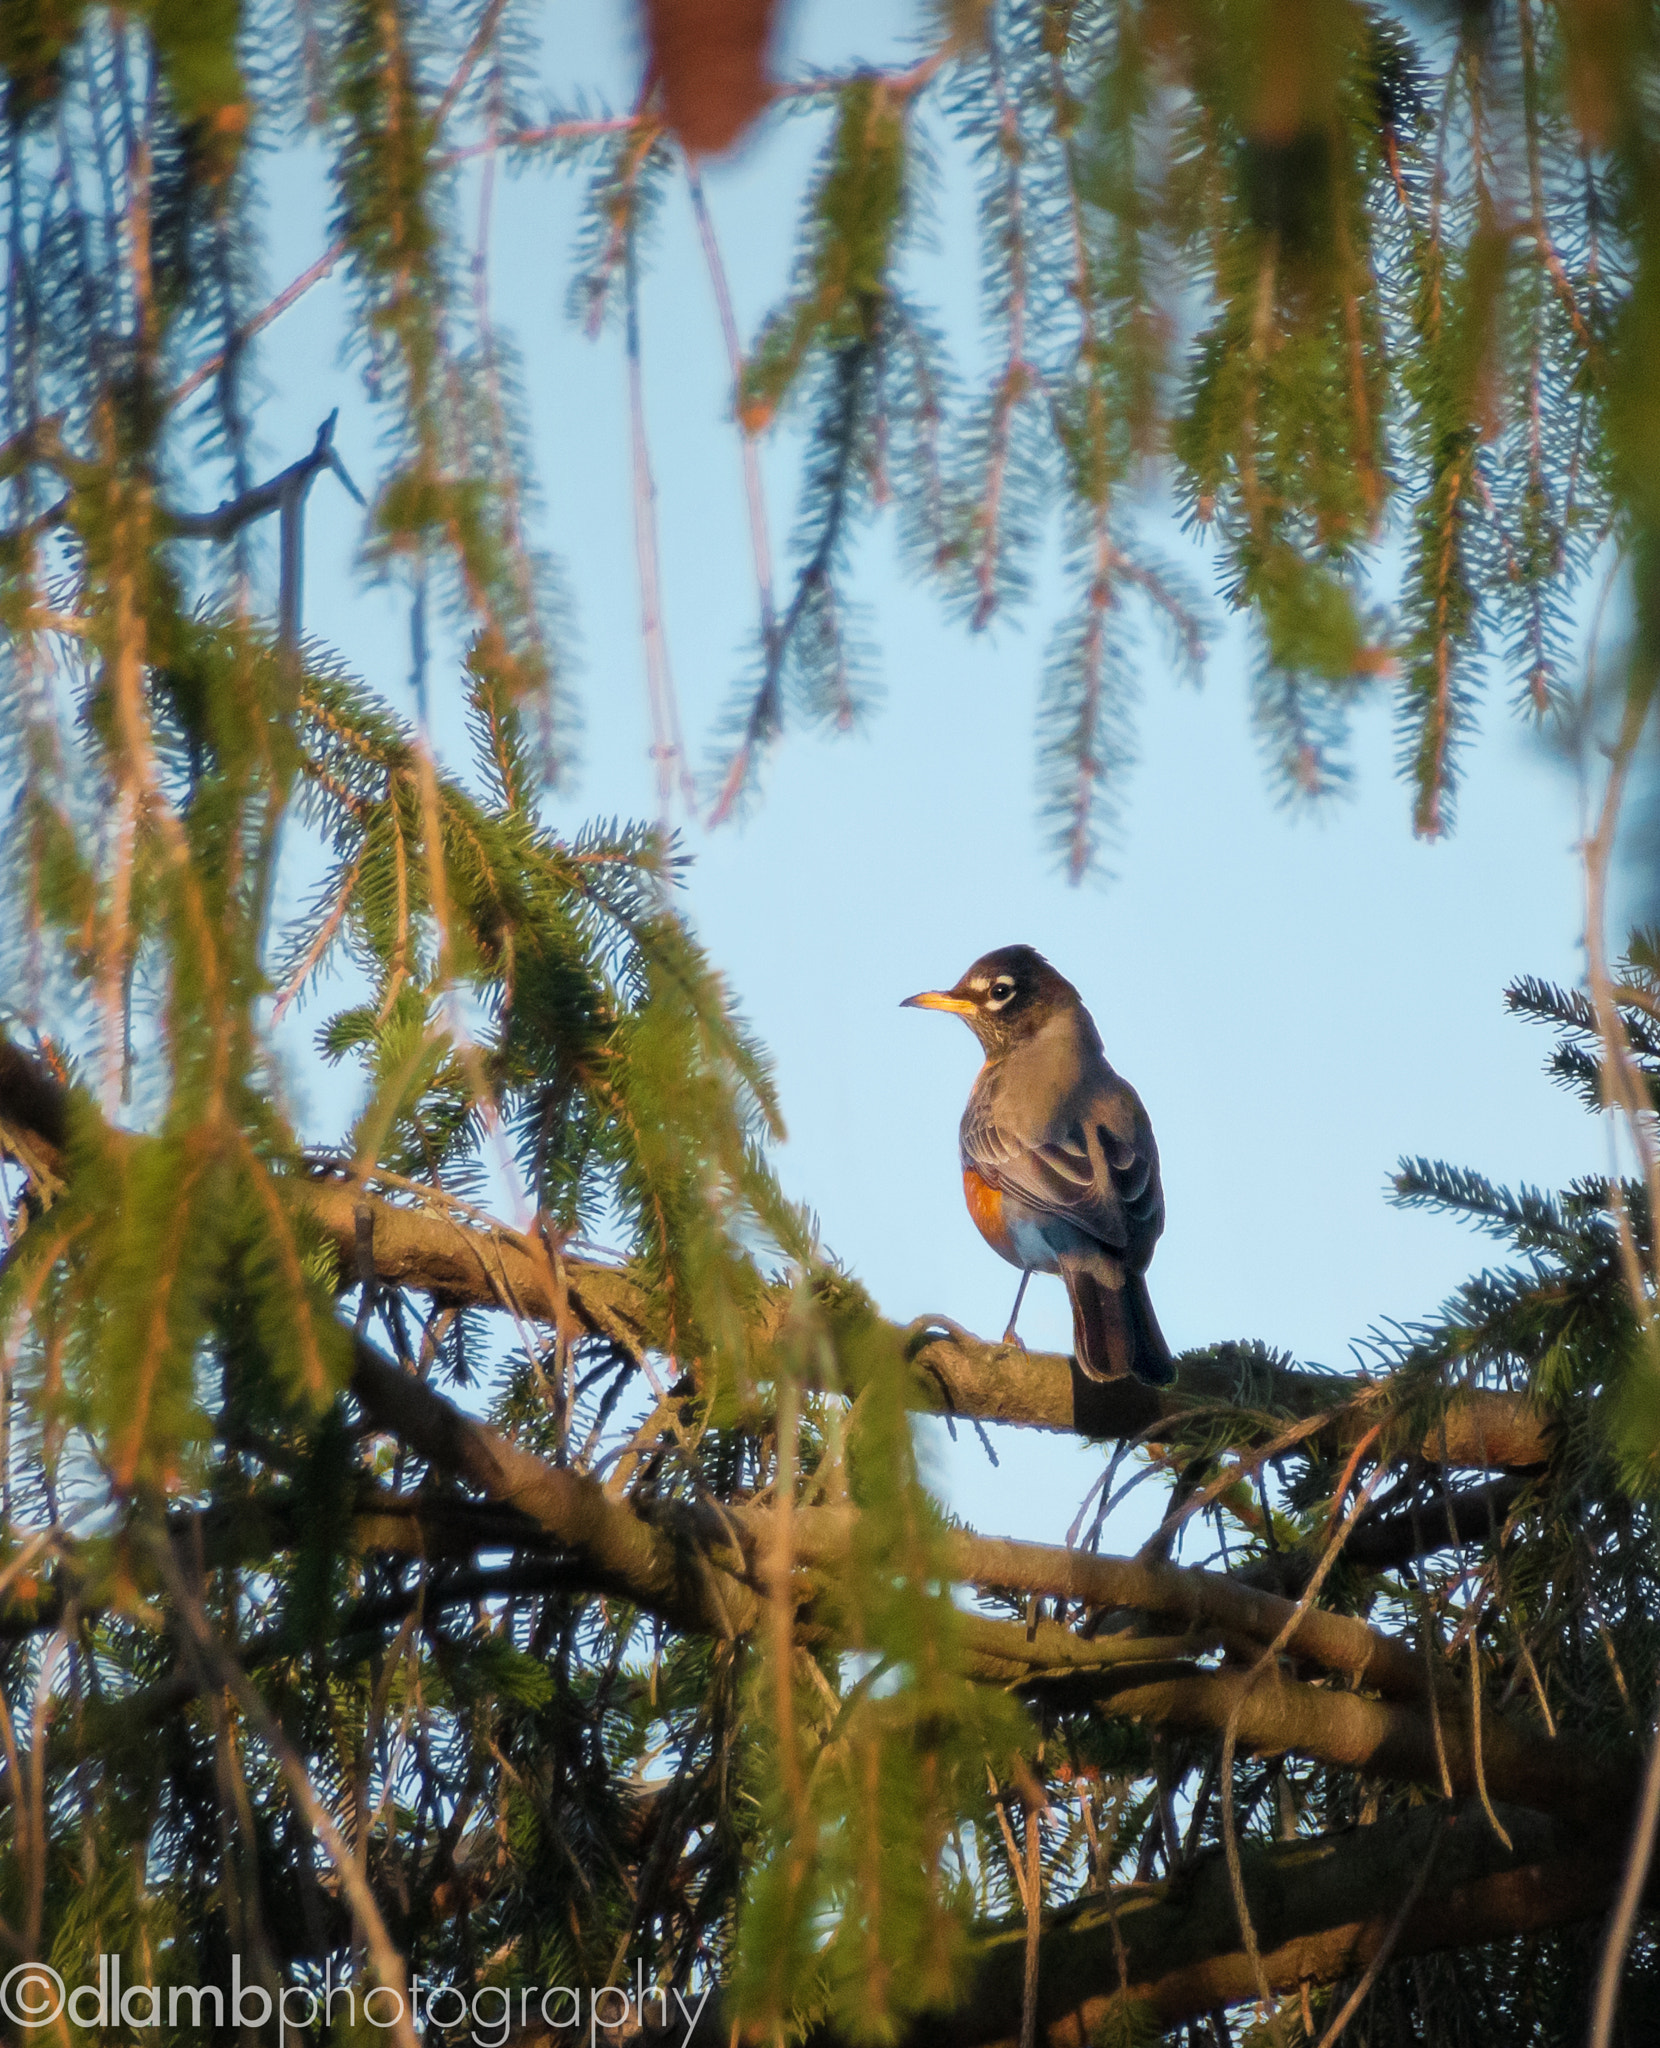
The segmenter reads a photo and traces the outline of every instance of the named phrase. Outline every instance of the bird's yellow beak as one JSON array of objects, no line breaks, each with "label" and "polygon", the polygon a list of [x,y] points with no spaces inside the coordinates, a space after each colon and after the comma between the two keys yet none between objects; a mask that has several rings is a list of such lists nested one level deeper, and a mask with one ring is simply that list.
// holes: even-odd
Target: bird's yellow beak
[{"label": "bird's yellow beak", "polygon": [[904,999],[901,1006],[946,1012],[963,1015],[973,1015],[977,1006],[971,1001],[948,992],[938,991],[925,991]]}]

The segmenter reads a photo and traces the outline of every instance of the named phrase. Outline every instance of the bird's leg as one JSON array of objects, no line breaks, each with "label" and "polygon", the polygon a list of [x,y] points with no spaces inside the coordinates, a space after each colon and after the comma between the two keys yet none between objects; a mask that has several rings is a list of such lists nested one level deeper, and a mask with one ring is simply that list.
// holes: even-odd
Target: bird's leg
[{"label": "bird's leg", "polygon": [[1022,1302],[1031,1274],[1031,1268],[1023,1270],[1013,1307],[1002,1340],[1005,1345],[1013,1345],[1025,1349],[1018,1337],[1016,1326]]}]

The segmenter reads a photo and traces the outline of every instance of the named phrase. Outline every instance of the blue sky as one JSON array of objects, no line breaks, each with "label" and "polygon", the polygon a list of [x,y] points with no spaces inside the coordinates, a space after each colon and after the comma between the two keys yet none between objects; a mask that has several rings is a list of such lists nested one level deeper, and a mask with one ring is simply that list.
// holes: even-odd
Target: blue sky
[{"label": "blue sky", "polygon": [[[1275,809],[1248,729],[1244,633],[1235,625],[1217,644],[1199,693],[1177,684],[1156,642],[1146,649],[1140,747],[1110,886],[1066,887],[1035,817],[1033,724],[1037,677],[1058,588],[1052,560],[1023,614],[972,637],[897,572],[891,514],[860,543],[856,577],[878,653],[885,701],[852,738],[790,734],[769,767],[763,801],[740,827],[686,826],[688,912],[776,1061],[790,1137],[779,1158],[787,1186],[817,1209],[824,1239],[898,1319],[938,1310],[991,1335],[1003,1327],[1015,1275],[980,1244],[961,1205],[954,1135],[978,1053],[956,1020],[899,1011],[903,995],[951,981],[982,950],[1019,939],[1038,945],[1085,993],[1114,1062],[1144,1095],[1161,1146],[1169,1221],[1149,1282],[1173,1346],[1251,1335],[1333,1366],[1380,1319],[1423,1315],[1484,1258],[1483,1242],[1451,1224],[1389,1208],[1384,1180],[1400,1153],[1429,1152],[1507,1179],[1552,1183],[1606,1163],[1596,1127],[1542,1075],[1543,1034],[1504,1015],[1503,985],[1525,971],[1574,982],[1581,972],[1574,790],[1494,697],[1475,745],[1455,838],[1431,847],[1413,841],[1383,704],[1358,719],[1355,795],[1316,821]],[[503,184],[495,227],[494,312],[523,350],[544,511],[538,526],[574,593],[584,730],[580,774],[551,807],[555,823],[655,812],[629,496],[627,399],[619,338],[587,341],[564,308],[584,171],[526,172]],[[683,193],[669,200],[641,299],[668,635],[692,757],[701,765],[754,629],[754,591],[724,351]],[[339,448],[367,493],[377,476],[376,426],[355,371],[340,359],[345,297],[337,278],[313,290],[265,339],[260,433],[275,467],[295,458],[336,404]],[[821,117],[785,122],[706,180],[746,340],[784,286],[798,208],[825,125]],[[361,515],[326,478],[307,519],[307,623],[408,712],[406,606],[356,576]],[[996,1474],[973,1443],[938,1447],[940,1486],[979,1527],[1059,1541],[1101,1457],[1084,1447],[1003,1431]],[[551,0],[546,11],[549,94],[627,105],[638,77],[626,10],[611,0]],[[860,0],[807,0],[791,21],[792,53],[829,64],[906,52],[923,10]],[[937,248],[919,267],[961,366],[979,362],[972,224],[949,154]],[[298,151],[275,165],[267,260],[275,290],[327,244],[327,198],[314,160]],[[1066,1349],[1070,1328],[1059,1281],[1037,1280],[1021,1319],[1028,1342]],[[774,545],[786,563],[796,451],[785,432],[767,452]],[[440,731],[449,684],[440,662],[432,678]]]}]

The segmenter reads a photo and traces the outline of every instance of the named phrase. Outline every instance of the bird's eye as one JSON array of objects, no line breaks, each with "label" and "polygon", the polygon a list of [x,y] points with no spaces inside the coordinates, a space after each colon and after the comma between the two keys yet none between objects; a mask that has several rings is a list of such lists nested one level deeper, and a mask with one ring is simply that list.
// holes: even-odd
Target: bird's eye
[{"label": "bird's eye", "polygon": [[1005,1002],[1014,994],[1014,987],[1012,982],[1001,980],[993,984],[992,993],[994,1000],[1000,1003]]}]

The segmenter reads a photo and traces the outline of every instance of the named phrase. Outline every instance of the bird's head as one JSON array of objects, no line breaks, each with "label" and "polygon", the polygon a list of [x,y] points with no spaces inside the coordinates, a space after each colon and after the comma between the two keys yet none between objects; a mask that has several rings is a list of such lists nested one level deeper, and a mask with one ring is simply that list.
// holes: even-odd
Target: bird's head
[{"label": "bird's head", "polygon": [[1078,991],[1031,946],[1015,945],[994,950],[978,959],[950,990],[922,992],[904,1000],[902,1007],[937,1010],[962,1016],[990,1058],[998,1057],[1021,1039],[1038,1030],[1058,1009],[1079,1007]]}]

